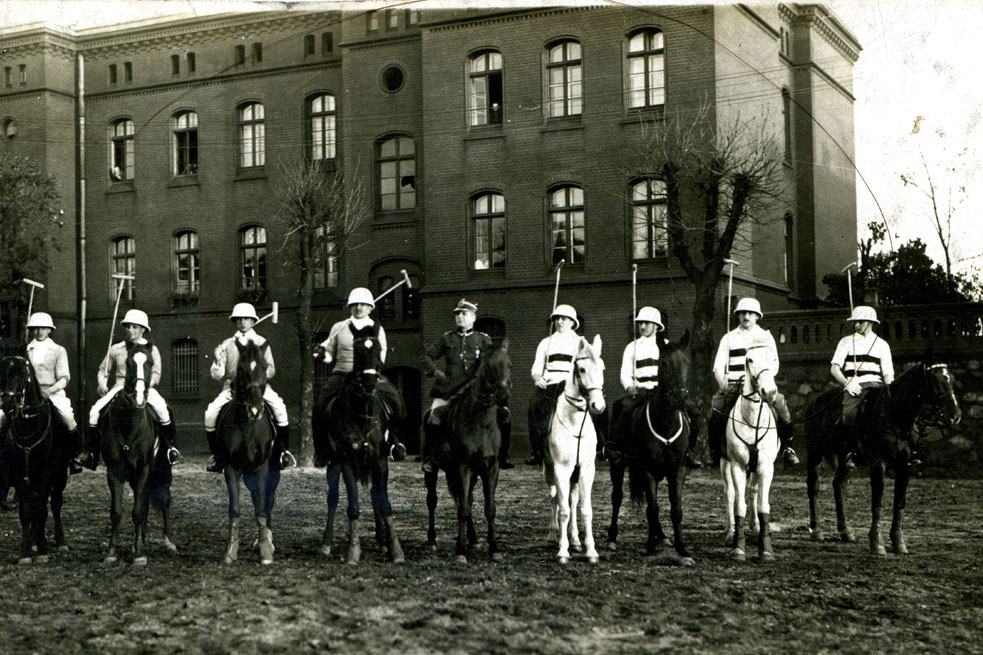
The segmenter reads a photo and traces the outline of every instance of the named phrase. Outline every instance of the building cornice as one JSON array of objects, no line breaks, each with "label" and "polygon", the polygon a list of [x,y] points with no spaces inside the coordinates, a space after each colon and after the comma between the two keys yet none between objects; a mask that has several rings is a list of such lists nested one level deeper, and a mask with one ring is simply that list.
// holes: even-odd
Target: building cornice
[{"label": "building cornice", "polygon": [[856,39],[842,24],[839,20],[825,9],[817,5],[800,6],[801,11],[794,20],[795,24],[807,26],[812,29],[839,52],[853,62],[857,61],[862,48]]},{"label": "building cornice", "polygon": [[511,23],[532,18],[537,18],[597,10],[605,7],[605,5],[599,4],[576,7],[558,7],[542,9],[512,10],[487,14],[470,18],[454,18],[443,21],[427,22],[422,28],[432,32],[440,32],[467,29],[479,25]]},{"label": "building cornice", "polygon": [[364,39],[356,41],[348,41],[340,44],[340,48],[355,51],[366,50],[380,47],[389,46],[393,44],[417,41],[421,40],[422,36],[421,32],[416,32],[399,36],[380,38]]}]

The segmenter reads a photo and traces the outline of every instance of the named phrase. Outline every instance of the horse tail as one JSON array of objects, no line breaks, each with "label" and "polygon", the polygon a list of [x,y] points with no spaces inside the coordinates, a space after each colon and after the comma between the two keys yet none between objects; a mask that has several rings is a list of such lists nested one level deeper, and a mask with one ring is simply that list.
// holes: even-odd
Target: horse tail
[{"label": "horse tail", "polygon": [[638,457],[628,457],[629,485],[630,500],[633,506],[639,507],[646,502],[647,477],[647,473],[643,464]]}]

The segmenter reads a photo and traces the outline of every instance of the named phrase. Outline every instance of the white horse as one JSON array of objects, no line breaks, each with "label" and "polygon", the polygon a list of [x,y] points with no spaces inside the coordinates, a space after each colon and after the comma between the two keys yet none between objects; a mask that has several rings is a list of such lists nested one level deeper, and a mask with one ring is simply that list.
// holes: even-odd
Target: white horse
[{"label": "white horse", "polygon": [[740,397],[729,414],[726,431],[726,450],[720,464],[724,479],[727,508],[729,543],[732,547],[731,554],[734,559],[745,560],[744,523],[748,504],[745,499],[745,488],[750,486],[752,515],[750,525],[753,534],[757,525],[759,558],[763,561],[774,560],[769,529],[769,491],[774,472],[774,463],[780,450],[776,421],[771,409],[767,404],[775,398],[777,391],[774,374],[777,367],[777,361],[771,349],[763,344],[754,344],[747,350],[743,388]]},{"label": "white horse", "polygon": [[544,464],[544,471],[552,505],[549,529],[549,539],[558,541],[558,559],[561,564],[569,563],[569,546],[579,551],[581,544],[576,517],[576,507],[580,503],[584,527],[584,544],[588,561],[595,564],[599,561],[592,530],[591,490],[595,475],[596,433],[590,414],[599,414],[606,409],[602,390],[604,366],[601,356],[601,338],[596,334],[592,345],[582,336],[573,368],[565,383],[563,395],[558,399],[551,421],[547,454]]}]

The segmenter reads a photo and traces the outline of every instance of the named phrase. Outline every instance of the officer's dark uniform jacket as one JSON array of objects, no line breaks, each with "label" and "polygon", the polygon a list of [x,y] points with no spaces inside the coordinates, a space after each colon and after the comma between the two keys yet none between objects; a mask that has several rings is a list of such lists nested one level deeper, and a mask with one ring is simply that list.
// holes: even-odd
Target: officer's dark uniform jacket
[{"label": "officer's dark uniform jacket", "polygon": [[427,375],[432,376],[437,369],[437,362],[443,358],[445,379],[439,380],[432,386],[431,397],[448,398],[456,392],[475,376],[481,361],[487,354],[492,345],[492,340],[487,334],[472,329],[466,331],[455,329],[446,332],[437,340],[429,344],[420,358],[420,363]]}]

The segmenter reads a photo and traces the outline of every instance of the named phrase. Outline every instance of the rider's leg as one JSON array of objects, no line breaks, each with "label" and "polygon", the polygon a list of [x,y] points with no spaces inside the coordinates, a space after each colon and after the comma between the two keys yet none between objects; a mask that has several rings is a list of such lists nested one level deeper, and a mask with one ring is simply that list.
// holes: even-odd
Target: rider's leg
[{"label": "rider's leg", "polygon": [[499,406],[497,413],[497,422],[501,436],[501,443],[499,453],[499,469],[510,469],[514,468],[514,464],[509,460],[509,453],[511,441],[511,412],[507,406]]},{"label": "rider's leg", "polygon": [[88,458],[85,453],[84,437],[80,434],[71,404],[64,391],[60,391],[50,395],[49,400],[64,424],[67,436],[66,445],[72,454],[72,458],[69,463],[69,472],[74,475],[82,472],[83,464],[88,464]]},{"label": "rider's leg", "polygon": [[534,386],[527,413],[527,423],[531,452],[531,456],[524,463],[531,465],[542,465],[545,444],[544,427],[544,405],[548,404],[547,392]]},{"label": "rider's leg", "polygon": [[727,416],[727,387],[717,390],[711,400],[711,410],[707,424],[707,434],[709,451],[715,468],[719,466],[725,440],[725,435]]},{"label": "rider's leg", "polygon": [[216,431],[218,416],[221,408],[231,400],[231,392],[225,388],[208,406],[205,411],[204,422],[207,441],[211,455],[211,459],[206,466],[206,471],[221,473],[225,470],[227,454],[218,442]]},{"label": "rider's leg", "polygon": [[147,397],[147,403],[149,404],[159,420],[159,436],[162,442],[162,446],[166,451],[166,455],[169,463],[173,464],[179,461],[182,456],[180,452],[177,448],[175,427],[170,414],[169,408],[165,400],[155,388],[151,388],[148,392]]},{"label": "rider's leg", "polygon": [[801,462],[793,449],[792,444],[794,437],[794,430],[791,415],[784,397],[779,391],[770,405],[775,415],[776,419],[778,436],[781,444],[781,453],[785,466],[795,466]]},{"label": "rider's leg", "polygon": [[442,430],[441,421],[443,412],[439,409],[449,404],[445,398],[432,397],[431,405],[424,418],[424,440],[422,456],[422,468],[425,473],[432,472],[438,468],[437,455],[442,439]]},{"label": "rider's leg", "polygon": [[279,463],[282,468],[289,468],[297,466],[297,462],[289,447],[289,421],[284,401],[268,384],[264,390],[263,399],[269,406],[273,413],[276,424],[276,441],[280,448]]}]

